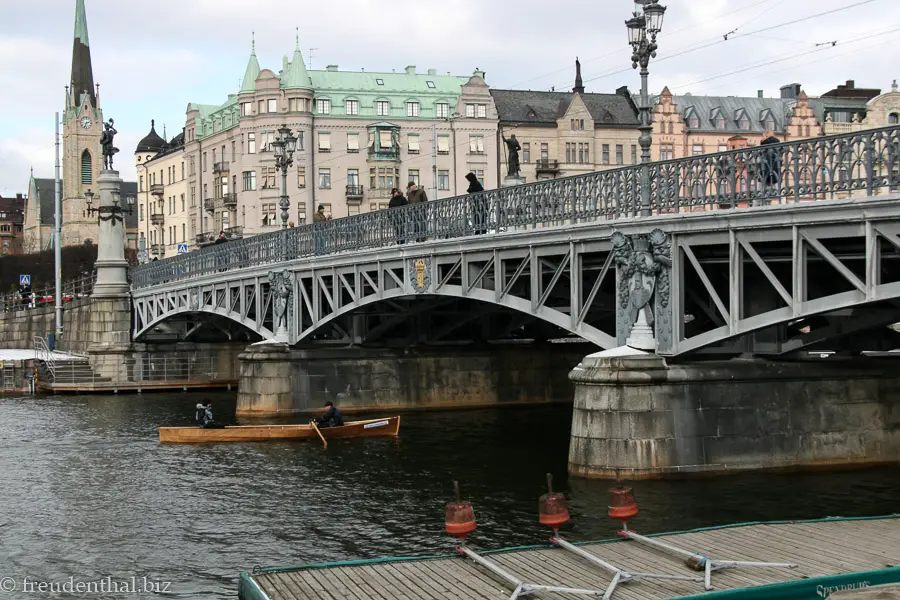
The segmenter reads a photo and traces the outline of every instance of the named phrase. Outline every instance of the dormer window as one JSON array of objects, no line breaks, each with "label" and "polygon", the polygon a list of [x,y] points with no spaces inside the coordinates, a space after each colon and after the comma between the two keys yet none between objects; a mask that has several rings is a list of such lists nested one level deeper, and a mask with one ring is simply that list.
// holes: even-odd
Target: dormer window
[{"label": "dormer window", "polygon": [[436,118],[449,118],[449,104],[445,102],[439,102],[435,104],[436,110]]},{"label": "dormer window", "polygon": [[749,130],[751,123],[749,118],[744,110],[739,110],[736,117],[736,122],[739,129],[744,130]]},{"label": "dormer window", "polygon": [[715,129],[723,130],[726,129],[726,120],[720,109],[717,108],[713,110],[711,117],[711,121]]},{"label": "dormer window", "polygon": [[420,107],[419,102],[413,101],[409,101],[411,102],[407,102],[407,117],[419,117],[419,109]]},{"label": "dormer window", "polygon": [[378,116],[388,116],[390,109],[390,105],[389,101],[384,100],[380,100],[375,102],[376,114]]},{"label": "dormer window", "polygon": [[700,121],[699,117],[696,112],[693,108],[689,108],[686,112],[687,118],[687,124],[690,129],[699,129],[700,125]]},{"label": "dormer window", "polygon": [[331,103],[330,99],[324,98],[316,99],[316,108],[318,114],[330,114],[331,107]]}]

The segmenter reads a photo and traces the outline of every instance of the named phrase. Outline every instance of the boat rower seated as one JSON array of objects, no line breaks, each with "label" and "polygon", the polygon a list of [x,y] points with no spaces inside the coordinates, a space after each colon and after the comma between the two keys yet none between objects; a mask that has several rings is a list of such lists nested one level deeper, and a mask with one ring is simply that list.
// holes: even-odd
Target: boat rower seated
[{"label": "boat rower seated", "polygon": [[340,427],[344,425],[343,417],[341,411],[330,401],[328,401],[324,404],[326,411],[325,415],[314,419],[314,421],[319,428],[334,427]]},{"label": "boat rower seated", "polygon": [[212,403],[208,401],[204,409],[204,413],[202,422],[200,427],[207,429],[219,429],[224,428],[224,425],[215,423],[212,409]]}]

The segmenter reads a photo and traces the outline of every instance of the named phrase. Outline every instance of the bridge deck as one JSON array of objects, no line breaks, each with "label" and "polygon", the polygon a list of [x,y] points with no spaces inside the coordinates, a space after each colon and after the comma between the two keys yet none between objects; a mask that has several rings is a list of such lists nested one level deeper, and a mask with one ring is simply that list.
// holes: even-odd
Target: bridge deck
[{"label": "bridge deck", "polygon": [[[797,563],[798,568],[742,567],[713,573],[714,592],[793,582],[785,588],[747,590],[747,598],[821,597],[818,586],[868,586],[900,580],[900,518],[886,518],[767,523],[708,529],[665,535],[665,541],[696,552],[708,553],[713,559]],[[513,588],[470,560],[460,557],[416,558],[312,566],[242,575],[240,596],[243,600],[366,599],[509,599]],[[500,551],[484,554],[509,572],[530,583],[602,590],[610,583],[609,574],[573,554],[555,547]],[[588,543],[581,547],[624,570],[675,575],[698,575],[680,561],[629,540]],[[687,597],[703,593],[702,583],[666,580],[638,580],[618,587],[613,596],[616,600]],[[541,592],[528,597],[541,598],[574,598],[578,596]]]}]

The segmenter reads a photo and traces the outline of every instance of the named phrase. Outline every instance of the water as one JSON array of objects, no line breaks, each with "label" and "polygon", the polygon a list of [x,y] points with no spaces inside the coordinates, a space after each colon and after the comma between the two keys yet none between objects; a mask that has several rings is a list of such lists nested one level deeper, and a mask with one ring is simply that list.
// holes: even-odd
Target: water
[{"label": "water", "polygon": [[[235,598],[237,574],[256,565],[284,566],[345,559],[448,552],[453,544],[443,533],[443,507],[452,495],[452,479],[460,479],[464,496],[473,499],[480,527],[471,541],[482,548],[541,543],[548,535],[537,523],[537,497],[544,492],[544,472],[554,472],[558,489],[568,494],[573,521],[563,530],[572,539],[601,539],[614,535],[614,523],[605,515],[609,482],[569,479],[565,476],[571,408],[551,407],[410,413],[403,416],[400,438],[334,441],[326,451],[318,442],[207,445],[159,445],[157,426],[188,424],[199,395],[0,398],[0,575],[51,581],[142,578],[171,582],[171,598]],[[647,533],[750,520],[886,514],[896,511],[900,480],[893,468],[803,475],[754,474],[676,482],[637,482],[634,487],[642,511],[634,525]],[[233,420],[234,395],[212,395],[219,420]]]}]

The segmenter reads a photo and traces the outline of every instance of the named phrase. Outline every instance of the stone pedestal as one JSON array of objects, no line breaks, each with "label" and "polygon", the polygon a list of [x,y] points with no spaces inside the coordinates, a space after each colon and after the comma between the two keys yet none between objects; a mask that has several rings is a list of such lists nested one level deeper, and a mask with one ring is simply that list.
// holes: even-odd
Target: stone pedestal
[{"label": "stone pedestal", "polygon": [[522,185],[526,183],[526,178],[519,176],[505,176],[501,183],[501,188],[513,187],[514,186]]},{"label": "stone pedestal", "polygon": [[[124,229],[124,221],[118,220],[125,215],[120,213],[112,218],[107,214],[100,214],[98,250],[96,265],[97,277],[92,294],[92,298],[115,298],[128,297],[129,287],[127,279],[127,264],[124,251],[125,240]],[[102,170],[97,179],[99,190],[99,207],[109,209],[114,206],[113,198],[120,193],[122,181],[117,171]],[[126,201],[124,197],[119,196],[119,206],[124,207]]]},{"label": "stone pedestal", "polygon": [[574,476],[636,479],[665,477],[686,473],[719,472],[774,468],[803,468],[900,462],[900,382],[895,363],[874,359],[779,363],[751,360],[735,360],[669,366],[664,358],[627,347],[586,356],[569,375],[576,388],[569,456],[569,472]]},{"label": "stone pedestal", "polygon": [[246,415],[269,415],[290,414],[297,412],[293,406],[291,349],[287,344],[274,342],[262,342],[248,347],[238,356],[240,377],[236,413]]}]

